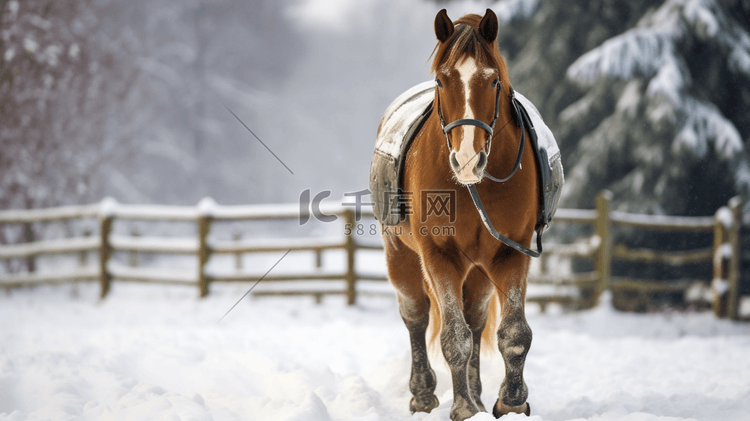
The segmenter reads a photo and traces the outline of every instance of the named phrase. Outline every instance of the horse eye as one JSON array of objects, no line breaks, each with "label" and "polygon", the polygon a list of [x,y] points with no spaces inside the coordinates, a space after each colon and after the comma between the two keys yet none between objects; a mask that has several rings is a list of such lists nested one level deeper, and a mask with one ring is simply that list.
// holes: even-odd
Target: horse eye
[{"label": "horse eye", "polygon": [[498,87],[497,86],[499,82],[499,78],[494,80],[493,81],[491,87],[492,85],[492,88]]},{"label": "horse eye", "polygon": [[442,89],[443,87],[443,85],[441,81],[439,80],[441,79],[436,78],[435,81],[438,87]]}]

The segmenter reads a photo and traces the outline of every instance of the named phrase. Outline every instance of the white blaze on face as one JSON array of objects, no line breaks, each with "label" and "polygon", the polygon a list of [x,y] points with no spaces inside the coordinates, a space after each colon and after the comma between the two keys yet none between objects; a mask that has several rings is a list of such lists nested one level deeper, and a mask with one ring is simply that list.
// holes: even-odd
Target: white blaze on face
[{"label": "white blaze on face", "polygon": [[[462,140],[456,154],[456,158],[459,164],[460,170],[456,175],[459,182],[469,184],[478,182],[481,179],[474,174],[474,169],[479,158],[474,148],[475,132],[475,126],[469,125],[462,125],[453,130],[462,130]],[[470,82],[478,70],[475,61],[472,57],[468,57],[458,65],[456,69],[459,73],[463,88],[465,98],[464,119],[474,119],[474,113],[470,105],[471,92],[470,87]]]}]

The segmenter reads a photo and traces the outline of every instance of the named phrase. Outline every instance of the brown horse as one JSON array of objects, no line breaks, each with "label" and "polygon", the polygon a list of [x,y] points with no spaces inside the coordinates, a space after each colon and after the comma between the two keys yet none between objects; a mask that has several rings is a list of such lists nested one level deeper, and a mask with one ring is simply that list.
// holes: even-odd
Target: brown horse
[{"label": "brown horse", "polygon": [[[523,313],[530,257],[498,241],[489,233],[475,209],[467,187],[473,185],[483,200],[492,223],[500,233],[526,247],[530,246],[540,206],[537,168],[532,148],[520,149],[523,126],[518,126],[512,110],[512,91],[505,64],[497,45],[498,19],[489,8],[484,16],[467,15],[453,23],[443,9],[435,18],[435,31],[438,41],[432,66],[436,79],[433,111],[416,136],[407,154],[403,178],[404,195],[412,198],[410,216],[395,227],[383,231],[389,277],[397,292],[400,312],[410,335],[412,354],[412,370],[409,384],[413,397],[410,403],[411,412],[429,412],[440,404],[435,394],[436,378],[428,360],[426,331],[430,322],[437,328],[432,339],[438,339],[452,376],[454,399],[450,414],[451,420],[464,420],[485,409],[481,401],[480,360],[480,343],[490,344],[494,333],[505,364],[505,377],[492,411],[496,417],[512,412],[529,414],[528,390],[522,376],[525,360],[533,336]],[[454,192],[446,197],[455,201],[456,214],[434,211],[435,203],[425,199],[425,192]],[[501,176],[512,175],[510,179],[501,183],[481,182],[488,173]],[[501,322],[494,316],[499,303]]]}]

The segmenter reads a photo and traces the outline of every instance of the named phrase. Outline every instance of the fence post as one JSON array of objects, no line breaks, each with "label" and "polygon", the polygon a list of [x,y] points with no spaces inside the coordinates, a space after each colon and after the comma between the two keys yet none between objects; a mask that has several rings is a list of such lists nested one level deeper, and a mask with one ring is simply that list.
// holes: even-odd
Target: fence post
[{"label": "fence post", "polygon": [[596,202],[597,217],[596,226],[596,230],[600,240],[600,244],[597,253],[597,260],[596,267],[598,275],[598,292],[599,294],[609,287],[611,275],[612,243],[610,228],[610,211],[613,194],[608,190],[603,190],[597,195]]},{"label": "fence post", "polygon": [[112,248],[109,239],[111,233],[114,216],[110,213],[104,213],[99,217],[100,229],[99,264],[100,298],[103,299],[108,295],[110,288],[112,276],[108,271],[107,265],[112,253]]},{"label": "fence post", "polygon": [[347,304],[352,305],[356,304],[356,287],[357,277],[355,268],[356,244],[354,236],[356,231],[355,224],[356,224],[354,210],[347,208],[343,212],[347,229],[349,233],[346,237],[345,247],[347,256],[347,270],[345,275],[345,279],[347,283]]},{"label": "fence post", "polygon": [[210,257],[210,249],[207,240],[211,227],[213,209],[216,204],[214,200],[208,197],[202,199],[198,204],[197,230],[198,236],[198,280],[199,296],[202,298],[209,294],[209,278],[205,272],[205,267]]},{"label": "fence post", "polygon": [[[25,243],[31,243],[35,241],[36,237],[33,228],[32,222],[27,222],[23,224],[24,238]],[[32,255],[26,258],[28,272],[32,273],[36,271],[36,255]]]},{"label": "fence post", "polygon": [[739,298],[740,276],[741,252],[740,246],[741,212],[741,201],[740,197],[733,197],[728,203],[733,222],[728,234],[728,243],[731,248],[731,257],[729,261],[728,273],[727,310],[727,316],[736,321],[739,317]]},{"label": "fence post", "polygon": [[712,309],[717,318],[722,318],[727,316],[727,280],[729,276],[729,260],[724,252],[724,244],[727,243],[728,235],[728,228],[732,224],[731,217],[731,213],[727,207],[721,207],[715,214],[713,252],[713,269],[712,292]]}]

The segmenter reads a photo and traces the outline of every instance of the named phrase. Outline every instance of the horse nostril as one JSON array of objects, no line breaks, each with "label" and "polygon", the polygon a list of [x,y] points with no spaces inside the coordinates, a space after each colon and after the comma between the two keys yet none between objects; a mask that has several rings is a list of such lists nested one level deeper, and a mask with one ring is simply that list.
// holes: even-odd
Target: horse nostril
[{"label": "horse nostril", "polygon": [[454,151],[453,150],[450,154],[450,163],[452,167],[455,171],[459,171],[460,169],[460,165],[456,157],[456,152]]},{"label": "horse nostril", "polygon": [[477,164],[476,166],[477,170],[482,171],[485,167],[487,163],[487,157],[485,152],[480,150],[479,154]]}]

